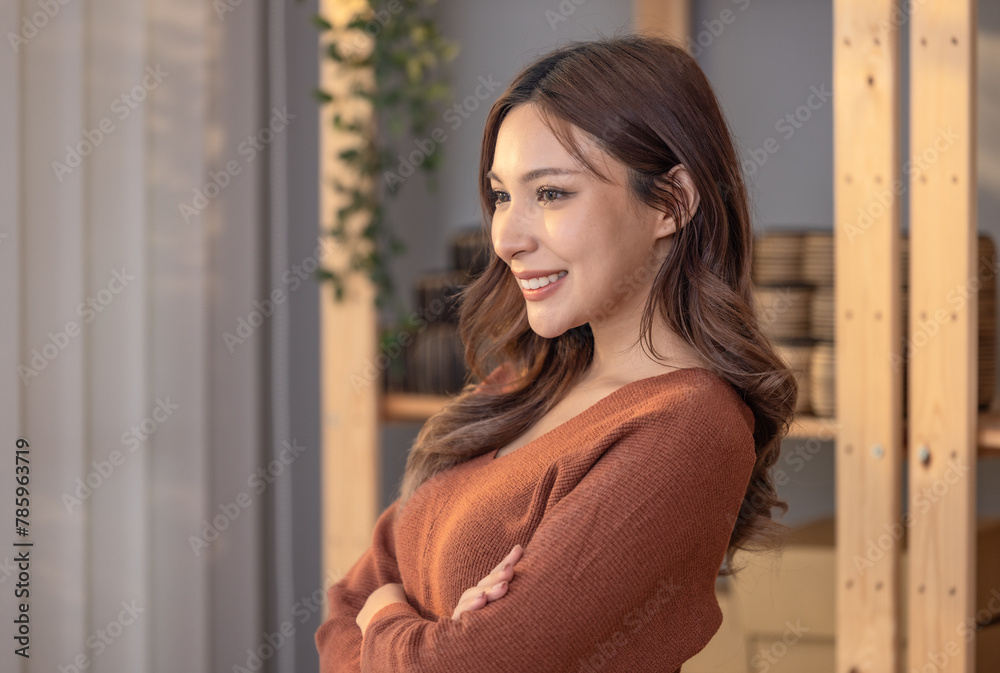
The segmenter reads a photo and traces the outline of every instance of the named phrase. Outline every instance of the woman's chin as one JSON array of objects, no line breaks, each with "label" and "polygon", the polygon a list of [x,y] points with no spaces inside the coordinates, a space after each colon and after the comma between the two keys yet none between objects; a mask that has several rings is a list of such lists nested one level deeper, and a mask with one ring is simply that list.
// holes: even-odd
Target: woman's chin
[{"label": "woman's chin", "polygon": [[570,328],[565,323],[538,319],[533,321],[529,314],[529,324],[533,332],[544,338],[552,339],[560,336]]}]

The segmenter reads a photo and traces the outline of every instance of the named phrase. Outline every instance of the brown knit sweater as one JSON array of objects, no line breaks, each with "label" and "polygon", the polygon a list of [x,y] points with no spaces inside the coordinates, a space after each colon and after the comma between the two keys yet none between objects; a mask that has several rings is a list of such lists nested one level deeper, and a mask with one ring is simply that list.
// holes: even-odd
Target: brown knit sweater
[{"label": "brown knit sweater", "polygon": [[[439,473],[419,487],[399,518],[396,501],[378,517],[371,547],[328,592],[329,616],[316,633],[322,673],[358,672],[455,673],[587,672],[671,673],[705,646],[723,621],[715,593],[715,581],[755,463],[752,413],[729,383],[704,368],[673,370],[627,384],[554,429],[499,459],[492,451]],[[505,596],[455,620],[450,617],[462,593],[487,575],[518,543],[525,547]],[[402,583],[408,602],[386,605],[374,615],[363,638],[355,619],[370,594],[384,583]]]}]

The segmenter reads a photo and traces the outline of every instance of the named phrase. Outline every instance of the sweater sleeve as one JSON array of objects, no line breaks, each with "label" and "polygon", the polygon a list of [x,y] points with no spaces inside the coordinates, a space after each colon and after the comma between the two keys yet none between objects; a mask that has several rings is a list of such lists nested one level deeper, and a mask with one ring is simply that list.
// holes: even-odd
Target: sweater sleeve
[{"label": "sweater sleeve", "polygon": [[476,611],[464,613],[457,622],[451,619],[425,620],[409,604],[393,603],[380,609],[370,622],[362,644],[361,670],[366,673],[444,673],[536,671],[674,671],[705,646],[721,625],[722,615],[715,594],[715,582],[756,459],[752,436],[736,413],[712,416],[712,412],[686,407],[684,413],[667,412],[633,421],[572,489],[544,515],[517,565],[506,595]]},{"label": "sweater sleeve", "polygon": [[321,673],[356,673],[360,672],[362,633],[355,620],[371,593],[386,583],[402,583],[396,560],[393,527],[398,502],[398,498],[379,516],[374,528],[372,544],[340,580],[327,589],[328,609],[327,617],[314,636],[320,656]]}]

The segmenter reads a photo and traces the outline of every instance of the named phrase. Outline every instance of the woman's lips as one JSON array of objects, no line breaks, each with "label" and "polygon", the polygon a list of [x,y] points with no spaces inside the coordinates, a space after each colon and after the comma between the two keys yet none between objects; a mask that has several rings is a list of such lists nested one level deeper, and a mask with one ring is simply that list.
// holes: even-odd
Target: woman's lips
[{"label": "woman's lips", "polygon": [[[569,274],[565,271],[561,271],[554,274],[540,277],[539,280],[544,278],[545,285],[536,288],[524,287],[529,284],[529,281],[520,279],[518,281],[525,299],[529,301],[538,301],[546,298],[558,290],[564,282],[565,277]],[[530,284],[538,284],[533,278]],[[555,280],[552,280],[554,276]]]}]

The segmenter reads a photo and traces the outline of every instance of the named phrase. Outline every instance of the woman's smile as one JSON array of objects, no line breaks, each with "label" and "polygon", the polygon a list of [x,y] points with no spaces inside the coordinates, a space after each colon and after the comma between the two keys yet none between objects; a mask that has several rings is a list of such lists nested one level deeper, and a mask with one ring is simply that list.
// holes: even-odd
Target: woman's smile
[{"label": "woman's smile", "polygon": [[537,301],[546,298],[559,289],[563,284],[562,280],[569,273],[563,270],[546,275],[536,274],[527,277],[528,272],[516,274],[524,296],[527,301]]}]

